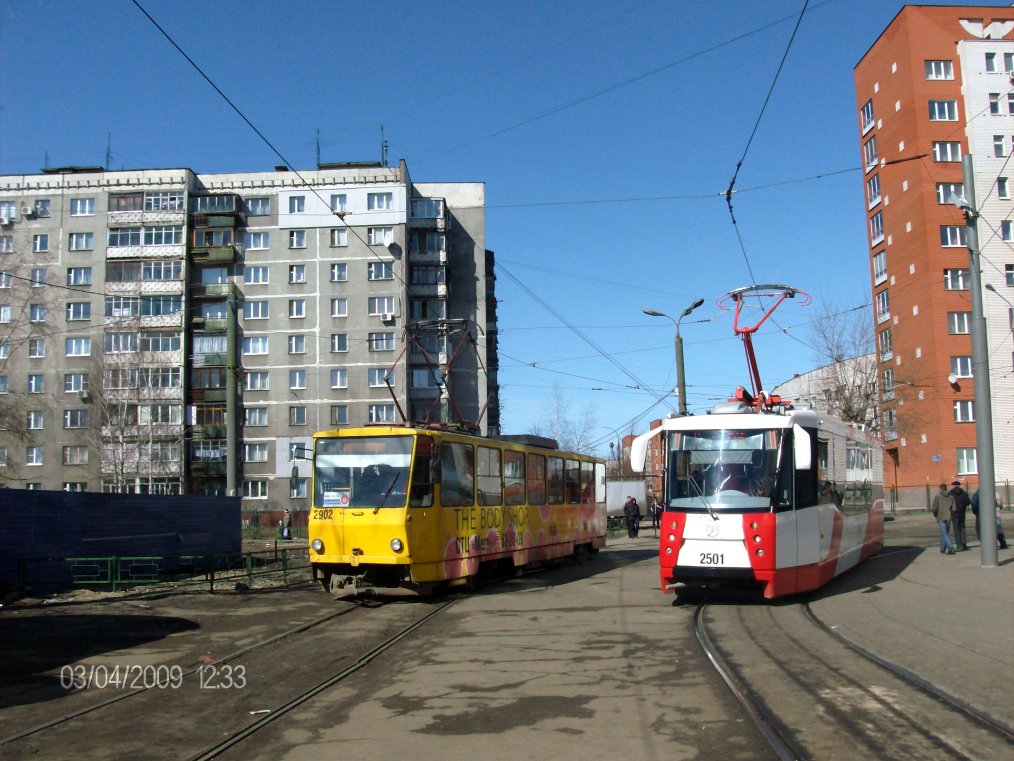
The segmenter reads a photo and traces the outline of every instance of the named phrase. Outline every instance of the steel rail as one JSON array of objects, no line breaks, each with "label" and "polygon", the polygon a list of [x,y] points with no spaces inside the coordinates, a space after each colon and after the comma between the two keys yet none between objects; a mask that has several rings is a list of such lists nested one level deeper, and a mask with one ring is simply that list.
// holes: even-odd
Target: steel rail
[{"label": "steel rail", "polygon": [[192,761],[204,761],[215,758],[261,729],[349,676],[370,663],[378,656],[452,605],[456,600],[451,600],[441,604],[437,608],[357,658],[352,665],[319,683],[257,721],[213,747],[194,757]]},{"label": "steel rail", "polygon": [[967,715],[988,729],[1004,737],[1009,741],[1014,741],[1014,727],[976,708],[965,701],[935,686],[927,680],[912,672],[892,662],[887,660],[858,644],[820,619],[811,609],[809,603],[803,602],[801,606],[806,617],[819,628],[832,636],[850,649],[908,683],[916,687],[931,697]]},{"label": "steel rail", "polygon": [[747,690],[736,676],[734,671],[728,663],[718,652],[707,633],[703,620],[703,613],[708,604],[704,603],[697,607],[694,617],[695,634],[699,644],[713,666],[765,738],[781,761],[803,761],[809,758],[789,738],[787,733],[774,724],[774,717],[765,713],[747,694]]}]

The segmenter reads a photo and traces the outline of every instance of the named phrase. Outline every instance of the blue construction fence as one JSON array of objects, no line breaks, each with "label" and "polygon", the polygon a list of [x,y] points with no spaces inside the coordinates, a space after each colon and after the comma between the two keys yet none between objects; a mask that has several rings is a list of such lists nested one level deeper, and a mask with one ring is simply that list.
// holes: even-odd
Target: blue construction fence
[{"label": "blue construction fence", "polygon": [[69,559],[122,557],[127,558],[160,558],[164,570],[191,563],[190,558],[241,554],[240,498],[234,497],[215,497],[152,495],[0,489],[0,586],[21,585],[33,591],[47,593],[71,586],[75,575]]}]

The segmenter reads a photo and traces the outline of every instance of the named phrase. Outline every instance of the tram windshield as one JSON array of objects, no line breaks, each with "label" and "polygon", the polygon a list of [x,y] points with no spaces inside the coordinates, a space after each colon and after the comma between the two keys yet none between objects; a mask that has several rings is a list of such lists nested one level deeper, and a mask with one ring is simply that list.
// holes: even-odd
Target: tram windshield
[{"label": "tram windshield", "polygon": [[371,436],[361,437],[321,438],[316,440],[314,458],[314,507],[366,507],[375,509],[404,506],[407,498],[413,441],[411,436]]},{"label": "tram windshield", "polygon": [[670,436],[668,502],[670,508],[696,510],[754,510],[771,505],[771,495],[776,485],[778,451],[781,435],[780,430],[700,430],[702,431],[675,432]]}]

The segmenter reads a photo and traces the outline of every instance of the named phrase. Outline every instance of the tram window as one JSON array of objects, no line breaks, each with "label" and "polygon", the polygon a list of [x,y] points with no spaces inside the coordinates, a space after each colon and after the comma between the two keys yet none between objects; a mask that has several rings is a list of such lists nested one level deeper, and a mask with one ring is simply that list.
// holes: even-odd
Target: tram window
[{"label": "tram window", "polygon": [[564,459],[555,457],[548,457],[548,498],[547,502],[550,504],[563,504],[565,499],[564,476]]},{"label": "tram window", "polygon": [[425,436],[420,436],[417,441],[412,474],[409,503],[410,507],[431,507],[433,502],[434,461],[432,455],[433,449],[432,438]]},{"label": "tram window", "polygon": [[580,494],[579,461],[569,459],[565,461],[565,490],[566,502],[569,504],[578,504],[580,501]]},{"label": "tram window", "polygon": [[[809,469],[805,470],[795,469],[795,506],[799,508],[811,506],[817,504],[818,498],[818,459],[814,458]],[[810,436],[812,449],[816,438],[816,431],[812,429],[803,429],[806,435]]]},{"label": "tram window", "polygon": [[477,473],[478,505],[499,505],[503,504],[502,482],[501,453],[499,449],[484,447],[478,447],[476,469]]},{"label": "tram window", "polygon": [[588,503],[594,501],[594,463],[588,462],[580,462],[581,489],[581,503]]},{"label": "tram window", "polygon": [[546,457],[542,455],[529,454],[527,458],[527,486],[528,504],[533,505],[539,505],[546,504]]},{"label": "tram window", "polygon": [[507,450],[503,453],[504,459],[504,470],[505,504],[510,505],[519,505],[524,504],[526,499],[525,490],[525,457],[524,453]]},{"label": "tram window", "polygon": [[469,445],[455,442],[444,442],[440,448],[441,482],[441,505],[446,506],[461,506],[474,504],[474,466],[473,447]]}]

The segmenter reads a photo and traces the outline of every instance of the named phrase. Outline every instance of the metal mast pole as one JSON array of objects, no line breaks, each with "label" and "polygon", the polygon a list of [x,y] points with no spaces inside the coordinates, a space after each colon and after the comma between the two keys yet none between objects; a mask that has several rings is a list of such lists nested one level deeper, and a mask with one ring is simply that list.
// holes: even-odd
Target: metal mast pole
[{"label": "metal mast pole", "polygon": [[973,386],[974,390],[973,410],[976,424],[976,460],[979,479],[979,528],[981,548],[981,562],[983,567],[997,567],[996,511],[991,398],[987,333],[983,304],[975,195],[972,156],[966,154],[962,159],[964,201],[960,205],[965,215],[967,243],[970,260],[970,285],[972,301],[972,322],[971,326]]}]

